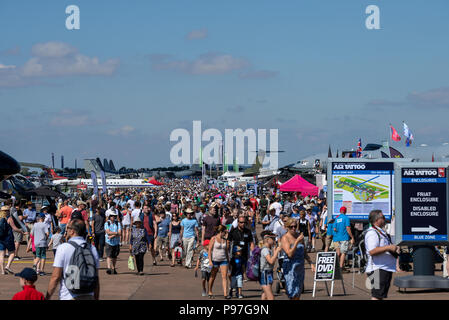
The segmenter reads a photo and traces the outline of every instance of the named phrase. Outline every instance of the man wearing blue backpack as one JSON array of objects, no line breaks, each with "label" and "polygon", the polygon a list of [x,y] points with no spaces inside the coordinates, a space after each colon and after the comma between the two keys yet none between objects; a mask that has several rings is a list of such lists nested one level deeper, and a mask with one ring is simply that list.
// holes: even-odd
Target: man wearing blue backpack
[{"label": "man wearing blue backpack", "polygon": [[60,300],[99,300],[100,288],[98,273],[99,265],[99,258],[96,248],[87,243],[85,239],[87,233],[85,224],[83,220],[75,219],[70,221],[66,229],[69,241],[58,246],[54,260],[52,277],[51,277],[45,299],[49,300],[54,293],[57,287],[60,286],[59,297]]}]

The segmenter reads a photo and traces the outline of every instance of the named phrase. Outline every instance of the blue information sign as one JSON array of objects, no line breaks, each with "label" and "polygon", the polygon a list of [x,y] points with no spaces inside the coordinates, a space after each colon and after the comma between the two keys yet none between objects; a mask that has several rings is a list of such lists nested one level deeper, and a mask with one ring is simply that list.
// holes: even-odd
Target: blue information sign
[{"label": "blue information sign", "polygon": [[402,217],[402,240],[416,242],[433,242],[448,241],[447,218],[447,175],[446,168],[420,168],[415,167],[411,168],[402,168],[401,173]]}]

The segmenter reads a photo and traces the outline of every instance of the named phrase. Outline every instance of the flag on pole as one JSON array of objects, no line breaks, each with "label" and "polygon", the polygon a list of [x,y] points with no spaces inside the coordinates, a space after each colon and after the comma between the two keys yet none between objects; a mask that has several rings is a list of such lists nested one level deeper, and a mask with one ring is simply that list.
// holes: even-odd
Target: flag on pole
[{"label": "flag on pole", "polygon": [[226,172],[228,171],[228,166],[226,157],[226,153],[224,153],[224,165],[223,169],[225,173]]},{"label": "flag on pole", "polygon": [[434,153],[432,153],[432,162],[435,162]]},{"label": "flag on pole", "polygon": [[98,188],[97,177],[95,171],[92,170],[91,172],[92,186],[93,184],[94,194],[97,195],[98,195]]},{"label": "flag on pole", "polygon": [[362,147],[361,138],[359,138],[357,146],[356,157],[359,158],[362,156]]},{"label": "flag on pole", "polygon": [[102,194],[107,194],[106,180],[105,173],[102,169],[100,172],[102,183]]},{"label": "flag on pole", "polygon": [[412,133],[409,129],[405,122],[403,122],[404,135],[406,138],[406,145],[408,148],[411,144],[414,138]]},{"label": "flag on pole", "polygon": [[401,139],[400,135],[398,133],[395,128],[391,125],[390,126],[392,133],[391,139],[395,141],[400,141]]},{"label": "flag on pole", "polygon": [[332,158],[332,154],[330,145],[329,144],[328,154],[328,158]]},{"label": "flag on pole", "polygon": [[337,151],[336,158],[339,158],[339,152],[337,148]]},{"label": "flag on pole", "polygon": [[201,168],[203,165],[202,153],[202,149],[200,146],[199,164]]}]

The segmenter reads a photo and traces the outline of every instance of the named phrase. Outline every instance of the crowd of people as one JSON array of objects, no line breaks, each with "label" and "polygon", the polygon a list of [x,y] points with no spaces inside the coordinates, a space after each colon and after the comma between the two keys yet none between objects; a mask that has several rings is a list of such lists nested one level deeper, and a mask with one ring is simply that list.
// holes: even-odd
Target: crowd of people
[{"label": "crowd of people", "polygon": [[[54,251],[53,270],[46,298],[50,298],[59,286],[59,299],[99,299],[99,264],[105,260],[107,266],[106,275],[115,276],[124,270],[117,270],[117,259],[121,252],[134,257],[136,275],[144,275],[145,257],[148,252],[154,267],[166,259],[172,268],[178,265],[201,272],[202,296],[214,298],[214,284],[219,271],[221,275],[223,295],[226,299],[243,298],[243,284],[248,280],[247,269],[255,247],[260,249],[260,274],[258,278],[262,291],[261,299],[274,300],[273,287],[275,264],[281,259],[286,293],[290,299],[299,299],[304,289],[305,261],[309,263],[314,273],[315,267],[309,252],[336,250],[343,271],[347,251],[354,242],[354,230],[345,214],[347,209],[343,206],[338,217],[328,221],[326,199],[322,196],[302,196],[298,194],[280,194],[271,189],[257,196],[242,189],[224,188],[220,189],[206,185],[196,180],[173,179],[156,189],[111,189],[105,194],[94,194],[80,191],[75,196],[65,199],[58,199],[37,211],[32,202],[24,203],[7,200],[0,212],[0,274],[14,274],[11,268],[12,261],[22,259],[18,255],[22,240],[27,240],[27,252],[32,252],[35,257],[32,268],[16,275],[29,282],[35,279],[34,275],[45,276],[45,263],[48,248]],[[86,273],[87,283],[77,284],[85,289],[72,288],[67,279],[74,275],[71,266],[78,264],[81,271]],[[88,254],[96,270],[91,270],[76,259],[82,250],[90,250]],[[322,248],[317,248],[317,238],[322,238]],[[9,255],[5,267],[4,262],[6,251]],[[389,251],[398,250],[389,243]]]}]

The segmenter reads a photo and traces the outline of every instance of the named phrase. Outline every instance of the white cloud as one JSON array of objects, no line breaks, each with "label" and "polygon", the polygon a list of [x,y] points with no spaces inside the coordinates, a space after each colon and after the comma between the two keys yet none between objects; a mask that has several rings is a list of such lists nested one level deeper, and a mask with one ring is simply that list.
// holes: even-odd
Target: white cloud
[{"label": "white cloud", "polygon": [[13,69],[17,67],[14,65],[5,65],[0,63],[0,70],[3,69]]},{"label": "white cloud", "polygon": [[89,118],[88,114],[82,112],[69,109],[63,109],[58,112],[52,115],[49,122],[51,126],[60,127],[73,127],[84,126],[89,124]]},{"label": "white cloud", "polygon": [[40,57],[55,58],[59,58],[64,57],[70,54],[76,53],[79,51],[73,47],[66,43],[60,42],[48,42],[46,43],[39,43],[33,46],[31,51],[33,56]]},{"label": "white cloud", "polygon": [[425,107],[429,108],[434,107],[449,107],[449,87],[443,87],[420,92],[414,91],[408,94],[403,100],[399,101],[395,101],[384,99],[375,99],[368,102],[367,106],[400,106]]},{"label": "white cloud", "polygon": [[192,40],[203,39],[207,37],[208,36],[208,32],[207,29],[206,29],[202,28],[204,29],[194,30],[188,33],[186,37],[188,40]]},{"label": "white cloud", "polygon": [[449,106],[449,87],[444,87],[430,90],[422,92],[412,92],[408,95],[406,99],[413,104],[419,106]]},{"label": "white cloud", "polygon": [[152,58],[152,68],[155,70],[168,70],[197,75],[210,74],[225,74],[237,70],[243,69],[251,65],[246,59],[233,57],[232,55],[215,53],[206,53],[191,61],[185,60],[166,61],[171,57],[159,55],[157,59]]},{"label": "white cloud", "polygon": [[135,131],[135,128],[131,126],[127,125],[124,126],[110,131],[107,133],[114,136],[126,136]]},{"label": "white cloud", "polygon": [[[115,72],[120,63],[119,59],[110,59],[100,63],[99,57],[90,57],[79,53],[77,49],[65,43],[59,42],[48,42],[34,45],[32,49],[32,57],[21,66],[14,66],[14,68],[8,68],[10,72],[0,72],[0,82],[0,86],[23,86],[37,83],[36,79],[43,77],[54,77],[82,75],[99,76],[110,76]],[[0,71],[5,69],[4,65],[0,65]]]}]

